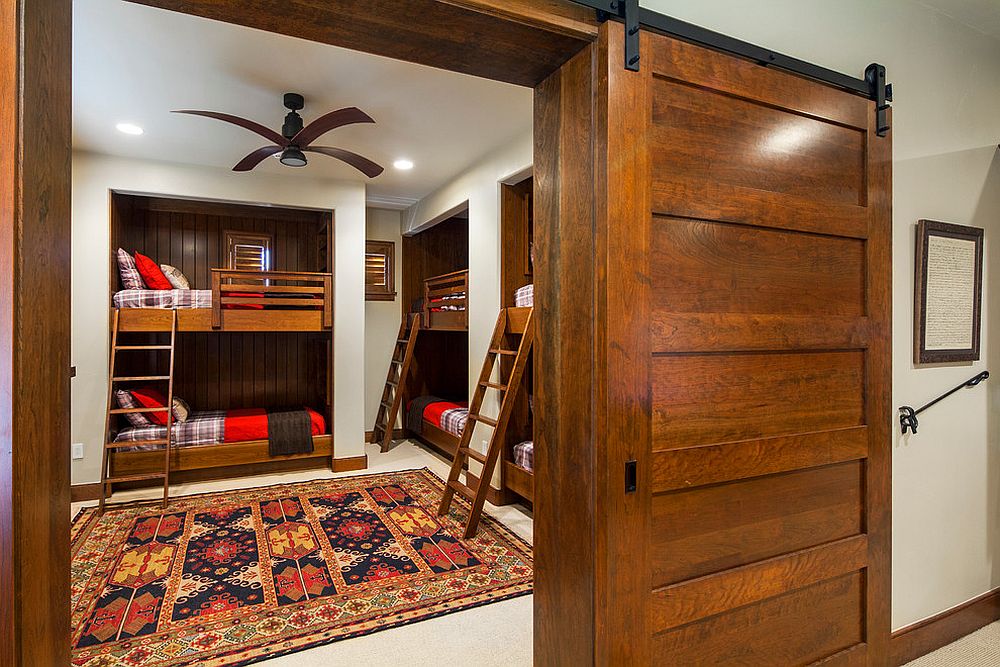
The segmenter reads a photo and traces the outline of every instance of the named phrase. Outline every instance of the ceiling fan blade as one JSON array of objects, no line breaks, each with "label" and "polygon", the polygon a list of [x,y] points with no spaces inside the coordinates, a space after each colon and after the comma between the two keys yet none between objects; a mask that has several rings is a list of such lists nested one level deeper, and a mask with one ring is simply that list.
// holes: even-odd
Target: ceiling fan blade
[{"label": "ceiling fan blade", "polygon": [[297,133],[290,143],[303,148],[327,132],[346,125],[360,123],[376,123],[371,117],[356,107],[349,107],[330,112],[316,119]]},{"label": "ceiling fan blade", "polygon": [[175,110],[174,113],[202,116],[230,123],[251,131],[283,147],[287,146],[291,143],[279,133],[253,121],[232,115],[218,112],[194,110]]},{"label": "ceiling fan blade", "polygon": [[342,149],[329,147],[303,147],[303,151],[318,153],[326,155],[340,160],[359,170],[370,178],[374,178],[380,175],[384,171],[383,167],[364,157],[354,153]]},{"label": "ceiling fan blade", "polygon": [[242,159],[233,169],[233,171],[240,172],[244,172],[252,170],[264,160],[269,157],[283,151],[283,148],[279,146],[266,146],[252,152]]}]

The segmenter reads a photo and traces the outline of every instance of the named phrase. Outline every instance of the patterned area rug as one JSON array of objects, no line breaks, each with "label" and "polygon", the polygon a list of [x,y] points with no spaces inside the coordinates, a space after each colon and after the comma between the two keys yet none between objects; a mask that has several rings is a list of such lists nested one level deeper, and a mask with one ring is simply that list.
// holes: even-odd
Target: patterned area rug
[{"label": "patterned area rug", "polygon": [[148,503],[110,510],[101,518],[89,507],[76,516],[72,530],[73,665],[80,667],[157,667],[243,665],[304,649],[530,593],[533,573],[530,547],[491,517],[484,517],[475,539],[460,539],[468,504],[456,497],[450,516],[436,517],[443,482],[426,469],[174,498],[167,510]]}]

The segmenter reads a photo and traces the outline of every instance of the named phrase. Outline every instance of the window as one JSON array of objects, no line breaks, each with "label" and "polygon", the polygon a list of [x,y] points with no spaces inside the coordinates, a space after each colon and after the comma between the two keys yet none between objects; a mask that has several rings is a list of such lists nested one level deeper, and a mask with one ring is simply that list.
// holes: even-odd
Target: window
[{"label": "window", "polygon": [[268,234],[249,232],[226,231],[224,241],[227,250],[228,268],[236,270],[263,271],[271,271],[272,263],[272,236]]},{"label": "window", "polygon": [[365,278],[366,300],[383,301],[392,301],[396,298],[394,268],[394,242],[368,240],[366,244],[365,267]]}]

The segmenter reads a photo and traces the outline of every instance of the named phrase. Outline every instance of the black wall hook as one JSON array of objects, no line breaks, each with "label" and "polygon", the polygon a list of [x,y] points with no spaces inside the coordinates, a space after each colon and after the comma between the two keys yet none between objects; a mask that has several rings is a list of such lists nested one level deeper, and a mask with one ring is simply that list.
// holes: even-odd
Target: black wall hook
[{"label": "black wall hook", "polygon": [[969,388],[974,387],[990,377],[989,371],[984,371],[945,393],[919,408],[915,410],[909,406],[903,406],[899,408],[900,414],[900,422],[902,433],[906,434],[908,430],[915,434],[917,434],[918,420],[916,415],[920,413],[958,391],[964,388]]}]

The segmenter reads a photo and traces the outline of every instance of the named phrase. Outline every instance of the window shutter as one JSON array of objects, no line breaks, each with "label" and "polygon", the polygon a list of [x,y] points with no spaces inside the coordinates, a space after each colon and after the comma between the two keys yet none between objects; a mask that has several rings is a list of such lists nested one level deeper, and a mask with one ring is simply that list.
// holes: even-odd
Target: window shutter
[{"label": "window shutter", "polygon": [[374,300],[391,301],[395,299],[394,252],[394,243],[390,241],[366,241],[365,276],[366,300]]},{"label": "window shutter", "polygon": [[236,270],[259,271],[266,271],[271,270],[272,264],[271,249],[272,239],[269,234],[250,233],[227,231],[225,235],[225,243],[228,250],[228,268]]}]

